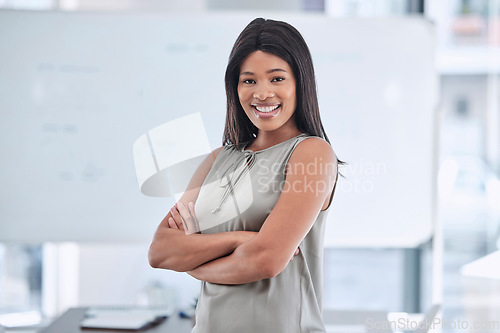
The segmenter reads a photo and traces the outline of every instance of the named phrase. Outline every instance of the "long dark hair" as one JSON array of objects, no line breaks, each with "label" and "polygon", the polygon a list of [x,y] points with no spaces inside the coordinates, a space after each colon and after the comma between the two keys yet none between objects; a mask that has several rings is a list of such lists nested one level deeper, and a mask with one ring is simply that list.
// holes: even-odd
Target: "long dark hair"
[{"label": "long dark hair", "polygon": [[238,37],[231,51],[225,75],[225,84],[227,99],[227,112],[222,144],[234,144],[237,149],[243,148],[244,144],[253,141],[259,131],[246,115],[240,103],[237,90],[241,64],[247,56],[258,50],[276,55],[285,60],[291,67],[295,77],[296,87],[296,101],[295,120],[299,131],[315,136],[321,137],[330,143],[322,124],[319,112],[314,71],[311,54],[304,39],[294,27],[287,23],[268,19],[256,18],[245,27]]}]

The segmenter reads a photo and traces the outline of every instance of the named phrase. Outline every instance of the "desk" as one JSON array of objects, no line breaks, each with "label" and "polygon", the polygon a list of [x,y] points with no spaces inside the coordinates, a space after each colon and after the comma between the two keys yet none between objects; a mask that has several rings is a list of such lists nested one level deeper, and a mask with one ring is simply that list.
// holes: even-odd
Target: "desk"
[{"label": "desk", "polygon": [[[40,331],[39,333],[101,333],[126,332],[122,330],[108,330],[86,329],[81,329],[79,326],[80,321],[84,318],[85,313],[89,308],[79,307],[81,308],[72,308],[67,311],[46,328]],[[192,326],[191,320],[180,318],[177,314],[170,317],[160,324],[147,330],[136,331],[138,332],[151,333],[167,333],[171,332],[176,333],[187,333],[191,332]]]}]

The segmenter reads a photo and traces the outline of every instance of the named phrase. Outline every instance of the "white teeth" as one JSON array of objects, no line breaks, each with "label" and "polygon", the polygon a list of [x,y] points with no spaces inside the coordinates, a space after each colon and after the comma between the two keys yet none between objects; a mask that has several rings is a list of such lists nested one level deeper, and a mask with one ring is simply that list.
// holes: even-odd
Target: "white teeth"
[{"label": "white teeth", "polygon": [[254,107],[260,112],[262,112],[266,113],[271,112],[277,109],[280,105],[270,106],[259,106],[255,105]]}]

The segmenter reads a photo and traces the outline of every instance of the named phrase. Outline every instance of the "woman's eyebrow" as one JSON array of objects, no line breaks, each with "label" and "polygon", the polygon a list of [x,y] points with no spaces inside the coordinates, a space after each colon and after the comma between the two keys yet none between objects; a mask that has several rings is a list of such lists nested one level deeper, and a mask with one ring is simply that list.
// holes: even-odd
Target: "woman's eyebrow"
[{"label": "woman's eyebrow", "polygon": [[[271,69],[267,71],[266,70],[266,74],[269,74],[275,72],[285,72],[286,74],[286,70],[279,68],[273,68],[275,69]],[[240,74],[240,76],[247,75],[256,75],[252,72],[246,71]]]},{"label": "woman's eyebrow", "polygon": [[286,70],[280,68],[277,68],[269,70],[265,73],[270,74],[268,73],[279,72],[285,72],[286,74]]}]

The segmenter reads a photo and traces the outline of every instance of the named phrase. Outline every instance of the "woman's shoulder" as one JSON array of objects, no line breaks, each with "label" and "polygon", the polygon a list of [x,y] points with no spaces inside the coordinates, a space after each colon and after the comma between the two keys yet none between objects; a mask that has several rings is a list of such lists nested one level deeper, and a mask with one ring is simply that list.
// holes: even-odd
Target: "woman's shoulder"
[{"label": "woman's shoulder", "polygon": [[319,156],[327,158],[329,157],[336,160],[336,156],[334,151],[331,145],[327,141],[320,137],[316,136],[307,136],[300,142],[299,142],[293,153],[299,155],[304,155],[304,157],[311,156]]},{"label": "woman's shoulder", "polygon": [[211,155],[213,159],[214,162],[215,160],[219,154],[224,148],[225,150],[227,146],[221,146],[215,149],[211,152]]},{"label": "woman's shoulder", "polygon": [[236,147],[234,144],[228,143],[213,150],[210,154],[212,157],[212,161],[214,162],[221,153],[223,154],[221,157],[225,156],[224,155],[223,151],[225,154],[232,153],[236,151],[237,151]]},{"label": "woman's shoulder", "polygon": [[288,164],[303,165],[307,166],[312,165],[318,166],[330,171],[333,175],[337,172],[338,166],[338,161],[335,152],[329,143],[321,137],[313,136],[307,136],[297,144],[288,161]]}]

